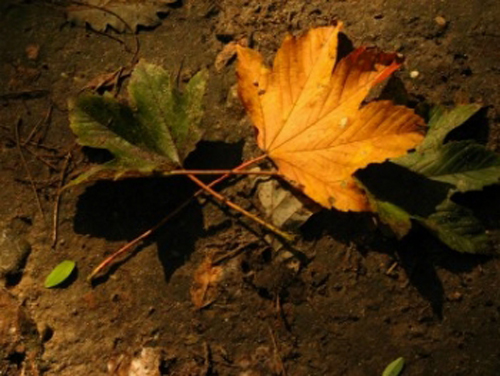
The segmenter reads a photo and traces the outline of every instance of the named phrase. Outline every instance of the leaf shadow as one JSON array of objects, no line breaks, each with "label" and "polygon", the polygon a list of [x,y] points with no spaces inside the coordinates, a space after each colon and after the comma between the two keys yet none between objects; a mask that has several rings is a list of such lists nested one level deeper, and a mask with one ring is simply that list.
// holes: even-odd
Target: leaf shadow
[{"label": "leaf shadow", "polygon": [[[199,189],[183,175],[167,178],[151,178],[131,179],[120,181],[100,181],[86,188],[85,192],[79,196],[73,226],[76,233],[104,239],[108,241],[130,241],[155,225],[167,215],[192,196]],[[194,201],[176,217],[167,223],[141,245],[111,266],[107,273],[96,280],[96,284],[104,282],[121,265],[146,246],[156,242],[158,252],[158,257],[162,264],[167,283],[174,271],[185,263],[194,251],[196,240],[204,235],[202,207]],[[200,142],[197,150],[190,155],[185,164],[186,168],[207,169],[225,169],[237,166],[241,161],[243,142],[232,144],[220,142]],[[204,177],[211,180],[215,177]]]},{"label": "leaf shadow", "polygon": [[405,271],[410,284],[428,301],[431,306],[434,313],[439,319],[443,319],[443,308],[446,298],[446,288],[438,274],[438,269],[446,270],[451,273],[457,275],[470,272],[480,265],[490,260],[492,256],[482,255],[463,254],[452,250],[440,242],[435,238],[426,230],[417,224],[414,224],[414,227],[408,235],[396,245],[398,246],[392,250],[398,255],[400,265]]},{"label": "leaf shadow", "polygon": [[488,116],[487,118],[488,107],[483,107],[469,118],[462,124],[458,127],[452,130],[446,137],[444,142],[454,141],[469,140],[473,140],[480,144],[485,145],[488,141],[490,130]]},{"label": "leaf shadow", "polygon": [[[413,223],[413,227],[409,234],[400,241],[394,237],[389,237],[383,226],[379,227],[375,224],[373,215],[366,213],[347,213],[334,210],[324,210],[311,218],[302,228],[306,240],[317,239],[326,234],[344,244],[355,244],[358,251],[362,254],[370,252],[385,253],[396,259],[405,272],[409,282],[430,305],[437,318],[442,319],[446,288],[438,275],[438,269],[444,269],[454,274],[468,273],[491,258],[483,255],[461,254],[448,248],[417,223]],[[434,182],[392,163],[384,163],[371,166],[357,173],[356,177],[361,179],[364,185],[379,198],[395,203],[409,212],[425,217],[432,213],[436,205],[446,198],[449,187],[447,184]],[[491,187],[481,192],[474,192],[458,195],[457,202],[472,209],[478,217],[486,224],[488,229],[500,229],[500,187]],[[399,189],[392,189],[395,185]],[[418,200],[411,199],[418,196]]]},{"label": "leaf shadow", "polygon": [[376,226],[371,215],[364,213],[348,213],[331,210],[323,210],[312,217],[302,227],[303,238],[307,241],[316,240],[326,235],[344,244],[354,244],[361,255],[365,256],[370,252],[374,252],[389,255],[396,260],[407,276],[408,282],[429,304],[434,314],[439,320],[443,320],[443,310],[446,299],[447,286],[443,284],[438,272],[440,268],[457,275],[470,272],[478,266],[490,260],[492,256],[462,254],[448,248],[423,228],[416,223],[408,235],[401,240],[387,234],[384,229]]},{"label": "leaf shadow", "polygon": [[338,51],[336,64],[342,59],[348,55],[355,50],[354,44],[353,43],[348,37],[345,33],[341,32],[338,35],[338,44],[337,51]]}]

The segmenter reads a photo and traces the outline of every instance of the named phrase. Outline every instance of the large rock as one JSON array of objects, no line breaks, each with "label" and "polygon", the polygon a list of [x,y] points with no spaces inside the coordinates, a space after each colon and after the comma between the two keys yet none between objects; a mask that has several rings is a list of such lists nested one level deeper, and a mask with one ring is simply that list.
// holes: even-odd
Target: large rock
[{"label": "large rock", "polygon": [[13,231],[9,229],[0,230],[0,281],[4,281],[5,285],[10,281],[20,279],[26,261],[31,251],[30,245]]}]

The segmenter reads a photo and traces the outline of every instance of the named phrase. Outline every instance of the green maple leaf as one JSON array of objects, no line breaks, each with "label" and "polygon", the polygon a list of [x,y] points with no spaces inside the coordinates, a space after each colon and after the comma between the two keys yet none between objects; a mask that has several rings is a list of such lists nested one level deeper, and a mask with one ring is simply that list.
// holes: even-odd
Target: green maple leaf
[{"label": "green maple leaf", "polygon": [[394,162],[431,179],[452,184],[457,191],[464,192],[482,189],[486,186],[498,183],[500,179],[500,157],[495,153],[478,144],[471,141],[459,141],[444,143],[445,137],[454,129],[463,123],[481,108],[477,105],[464,105],[448,111],[438,107],[433,110],[429,124],[429,131],[422,143],[415,152],[394,160]]},{"label": "green maple leaf", "polygon": [[206,72],[200,72],[192,78],[181,93],[172,84],[170,74],[160,67],[142,61],[137,64],[132,74],[128,88],[129,104],[124,104],[109,95],[84,94],[69,103],[70,126],[77,137],[77,141],[80,145],[109,150],[115,158],[107,163],[95,166],[72,181],[69,186],[99,179],[117,179],[136,176],[146,176],[181,168],[184,160],[195,147],[202,134],[199,125],[203,114],[202,101],[206,85]]},{"label": "green maple leaf", "polygon": [[385,170],[379,170],[378,179],[371,179],[368,173],[361,171],[356,175],[360,183],[367,191],[370,202],[382,221],[388,225],[399,238],[405,236],[411,228],[414,219],[428,229],[445,244],[456,251],[468,253],[487,253],[491,250],[489,238],[483,225],[473,214],[471,210],[455,203],[451,198],[453,193],[480,190],[489,185],[498,183],[500,179],[500,157],[480,144],[469,141],[454,141],[445,143],[446,136],[454,129],[462,124],[481,108],[477,105],[464,105],[448,111],[438,106],[432,110],[429,125],[429,130],[424,140],[417,148],[415,152],[394,160],[387,164]]}]

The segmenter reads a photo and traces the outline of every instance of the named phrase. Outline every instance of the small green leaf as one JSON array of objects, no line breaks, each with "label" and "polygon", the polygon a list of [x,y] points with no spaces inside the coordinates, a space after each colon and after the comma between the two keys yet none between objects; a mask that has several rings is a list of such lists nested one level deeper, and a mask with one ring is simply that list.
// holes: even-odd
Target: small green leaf
[{"label": "small green leaf", "polygon": [[206,72],[202,71],[195,75],[185,87],[183,93],[173,86],[169,73],[160,67],[142,61],[137,64],[132,74],[128,88],[129,104],[122,103],[109,95],[84,94],[69,102],[69,110],[70,126],[77,137],[77,141],[80,145],[109,150],[115,158],[111,161],[94,167],[71,182],[68,186],[99,179],[121,179],[129,177],[148,176],[182,167],[183,161],[201,138],[201,131],[198,127],[203,115],[202,104],[206,83]]},{"label": "small green leaf", "polygon": [[52,271],[47,277],[44,284],[45,288],[51,288],[56,286],[60,284],[66,280],[72,273],[76,265],[74,261],[69,260],[65,260],[56,266]]},{"label": "small green leaf", "polygon": [[412,225],[411,220],[411,216],[404,210],[393,204],[389,202],[376,200],[377,199],[369,199],[372,206],[377,213],[381,221],[385,224],[389,226],[398,239],[402,239],[411,229]]},{"label": "small green leaf", "polygon": [[430,113],[430,119],[428,123],[428,130],[424,139],[421,144],[417,146],[416,151],[390,161],[408,167],[419,163],[419,162],[426,153],[434,153],[442,147],[446,137],[452,130],[460,126],[479,110],[482,106],[475,104],[470,104],[456,107],[450,110],[446,110],[443,106],[435,106]]},{"label": "small green leaf", "polygon": [[421,144],[417,147],[417,151],[422,152],[429,149],[436,149],[442,145],[447,135],[454,129],[461,125],[481,109],[481,106],[476,104],[469,104],[455,107],[454,109],[448,110],[440,106],[436,106],[431,110],[430,117],[428,124],[428,131],[425,138]]},{"label": "small green leaf", "polygon": [[388,225],[399,238],[404,237],[411,227],[410,219],[417,221],[450,248],[459,252],[468,253],[487,253],[491,252],[490,240],[482,223],[476,218],[471,210],[453,202],[450,197],[450,189],[454,187],[448,183],[429,179],[422,175],[392,163],[388,162],[384,164],[370,166],[357,172],[355,176],[358,182],[367,193],[372,208],[379,214],[381,221]]},{"label": "small green leaf", "polygon": [[435,150],[430,150],[424,154],[414,153],[412,157],[397,163],[413,171],[426,176],[431,179],[452,184],[458,191],[463,192],[482,189],[486,186],[498,183],[500,180],[500,156],[481,145],[470,141],[463,141],[459,142],[451,142]]},{"label": "small green leaf", "polygon": [[411,217],[408,212],[393,203],[388,201],[386,196],[385,200],[375,196],[363,183],[361,179],[363,173],[359,173],[355,178],[356,183],[365,191],[371,208],[378,216],[382,223],[390,227],[390,228],[394,234],[399,239],[403,238],[410,231],[412,226]]},{"label": "small green leaf", "polygon": [[392,362],[387,366],[383,372],[382,376],[396,376],[400,375],[404,367],[405,362],[403,357],[400,357]]},{"label": "small green leaf", "polygon": [[491,247],[490,240],[482,223],[473,215],[472,211],[449,200],[446,200],[438,206],[435,213],[426,218],[415,218],[425,227],[435,234],[440,240],[451,248],[459,252],[476,254],[481,253],[485,254],[491,252]]}]

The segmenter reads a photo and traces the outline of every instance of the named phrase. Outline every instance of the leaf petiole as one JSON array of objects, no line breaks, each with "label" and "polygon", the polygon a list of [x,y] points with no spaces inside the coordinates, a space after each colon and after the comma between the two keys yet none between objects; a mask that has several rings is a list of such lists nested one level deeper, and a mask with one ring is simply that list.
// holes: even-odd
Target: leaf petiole
[{"label": "leaf petiole", "polygon": [[[184,209],[197,197],[205,191],[204,189],[200,189],[191,197],[179,205],[175,210],[171,212],[155,225],[128,243],[123,246],[114,253],[101,262],[91,273],[87,278],[89,282],[105,268],[113,263],[113,261],[122,255],[128,252],[145,239],[151,235]],[[242,163],[242,164],[230,171],[236,172],[264,160],[268,156],[262,155],[255,158]],[[212,187],[228,178],[231,175],[228,173],[223,175],[206,185],[208,187]]]},{"label": "leaf petiole", "polygon": [[293,236],[279,229],[273,225],[265,221],[251,213],[229,200],[225,197],[219,193],[215,191],[209,186],[204,183],[195,176],[189,173],[188,177],[195,183],[222,203],[237,211],[261,225],[277,235],[288,241],[293,241]]},{"label": "leaf petiole", "polygon": [[276,177],[277,176],[282,176],[276,171],[266,171],[238,170],[232,169],[234,170],[177,170],[161,172],[160,173],[161,176],[184,175],[245,175],[259,175],[272,176]]}]

